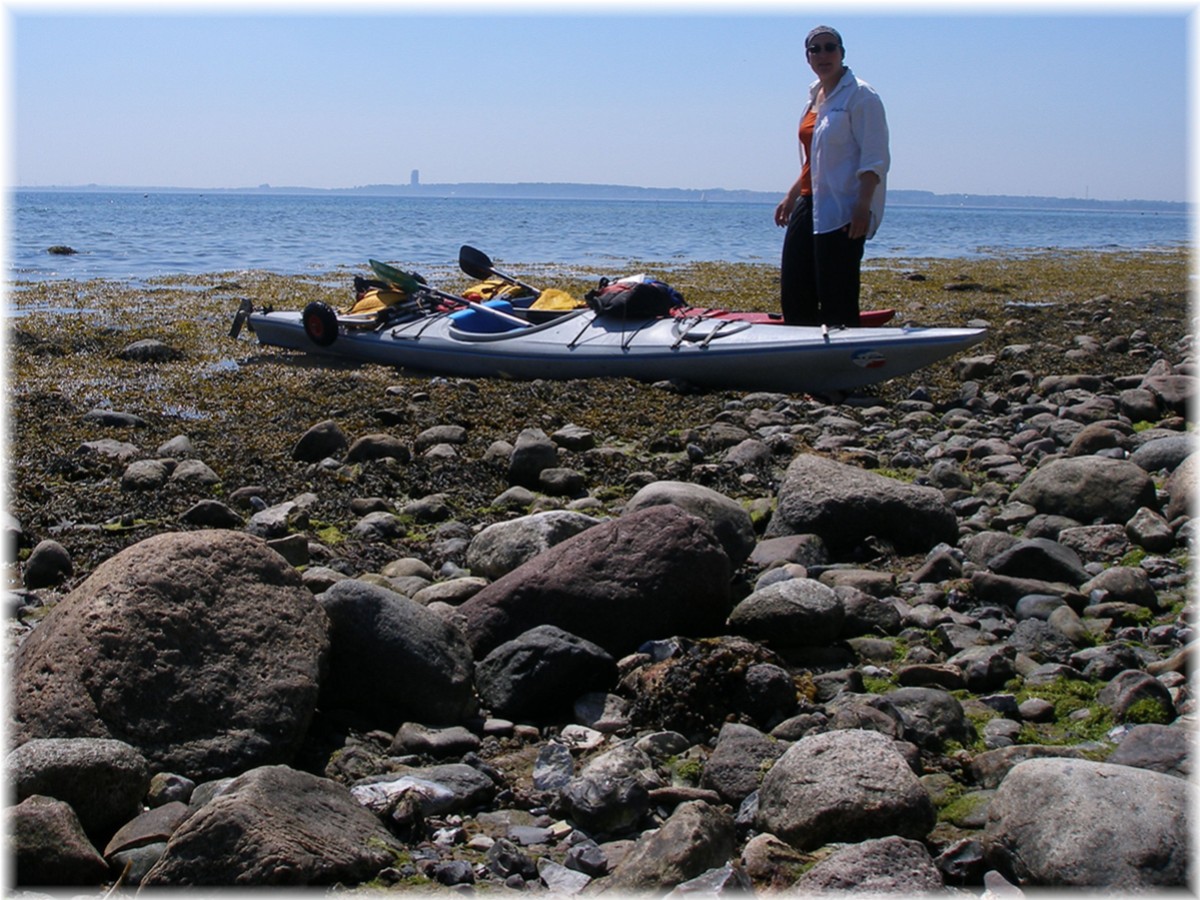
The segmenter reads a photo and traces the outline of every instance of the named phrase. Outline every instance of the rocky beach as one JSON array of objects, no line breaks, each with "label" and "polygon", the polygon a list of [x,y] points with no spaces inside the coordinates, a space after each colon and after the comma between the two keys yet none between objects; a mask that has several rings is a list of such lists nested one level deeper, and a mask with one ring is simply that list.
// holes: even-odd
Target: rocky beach
[{"label": "rocky beach", "polygon": [[[874,261],[864,272],[863,308],[897,308],[897,323],[988,326],[989,338],[961,356],[846,398],[698,390],[680,382],[463,380],[328,362],[227,337],[239,299],[297,309],[314,299],[345,307],[356,271],[289,277],[249,271],[153,280],[13,283],[9,289],[5,565],[9,633],[8,824],[14,887],[34,893],[69,886],[73,895],[165,887],[317,887],[359,892],[938,894],[995,897],[1064,887],[1125,894],[1190,889],[1193,607],[1189,606],[1195,369],[1187,252],[1045,252],[983,259]],[[774,310],[779,276],[773,265],[635,263],[700,306]],[[603,272],[504,265],[535,283],[582,295]],[[463,275],[423,273],[447,291],[465,287]]]}]

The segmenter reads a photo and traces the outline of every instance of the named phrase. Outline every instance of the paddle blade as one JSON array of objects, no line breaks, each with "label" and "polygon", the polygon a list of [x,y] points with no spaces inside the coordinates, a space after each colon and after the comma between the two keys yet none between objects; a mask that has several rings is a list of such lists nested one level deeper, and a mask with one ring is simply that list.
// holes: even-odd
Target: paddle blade
[{"label": "paddle blade", "polygon": [[491,259],[483,252],[467,245],[463,245],[460,249],[459,258],[460,267],[464,273],[478,279],[483,280],[495,274]]},{"label": "paddle blade", "polygon": [[427,287],[413,276],[385,263],[375,260],[369,260],[369,265],[375,274],[381,279],[399,288],[407,294],[413,294]]}]

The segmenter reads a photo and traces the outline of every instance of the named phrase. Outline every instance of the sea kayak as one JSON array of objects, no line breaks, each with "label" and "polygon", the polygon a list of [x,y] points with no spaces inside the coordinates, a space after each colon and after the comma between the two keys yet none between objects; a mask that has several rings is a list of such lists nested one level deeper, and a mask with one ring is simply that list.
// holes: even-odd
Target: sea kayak
[{"label": "sea kayak", "polygon": [[750,320],[692,315],[626,321],[581,308],[540,323],[523,322],[508,302],[498,300],[453,312],[425,313],[400,322],[349,323],[328,315],[254,308],[243,300],[231,334],[236,337],[244,322],[262,344],[366,363],[391,365],[415,371],[452,376],[521,379],[569,379],[599,377],[626,377],[644,381],[679,379],[702,387],[824,394],[844,392],[913,372],[957,353],[983,340],[988,332],[981,328],[905,327],[832,328],[758,323]]}]

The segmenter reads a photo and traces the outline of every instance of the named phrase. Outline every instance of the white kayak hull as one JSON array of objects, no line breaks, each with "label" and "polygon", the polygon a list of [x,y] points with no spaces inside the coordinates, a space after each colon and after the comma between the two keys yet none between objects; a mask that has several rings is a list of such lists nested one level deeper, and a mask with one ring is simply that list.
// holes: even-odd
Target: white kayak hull
[{"label": "white kayak hull", "polygon": [[704,319],[613,320],[584,309],[539,325],[490,333],[472,332],[471,327],[508,328],[509,323],[496,324],[482,309],[468,314],[436,315],[378,329],[344,328],[328,346],[319,346],[306,334],[299,311],[253,311],[245,318],[261,344],[450,376],[525,379],[567,379],[601,377],[626,377],[644,381],[679,379],[704,387],[812,393],[844,392],[913,372],[957,353],[986,338],[986,329],[898,327],[847,328],[771,325]]}]

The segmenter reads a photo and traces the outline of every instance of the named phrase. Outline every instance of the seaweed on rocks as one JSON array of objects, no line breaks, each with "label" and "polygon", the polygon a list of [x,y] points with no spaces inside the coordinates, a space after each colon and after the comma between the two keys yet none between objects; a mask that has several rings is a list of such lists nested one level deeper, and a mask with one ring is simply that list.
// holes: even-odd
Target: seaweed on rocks
[{"label": "seaweed on rocks", "polygon": [[[705,391],[619,379],[523,382],[432,377],[379,366],[339,364],[226,337],[239,299],[298,310],[314,299],[341,306],[349,293],[323,277],[232,272],[131,284],[110,281],[15,283],[10,290],[7,467],[13,590],[12,643],[33,632],[45,611],[119,551],[154,534],[192,529],[182,517],[199,502],[221,502],[246,519],[259,510],[294,501],[286,538],[306,551],[310,570],[389,584],[464,575],[465,547],[483,527],[533,511],[570,507],[598,517],[616,516],[641,486],[658,479],[702,483],[745,505],[760,535],[765,534],[790,460],[805,452],[940,490],[958,518],[960,542],[909,558],[873,534],[845,558],[831,559],[820,541],[763,540],[734,579],[738,594],[798,571],[832,585],[849,614],[836,647],[805,648],[780,660],[764,641],[663,636],[662,645],[619,661],[624,679],[594,702],[603,712],[590,724],[471,723],[483,738],[461,761],[496,781],[493,806],[403,822],[414,849],[379,881],[432,884],[436,863],[467,859],[486,882],[486,841],[527,827],[548,841],[530,853],[557,866],[571,852],[531,771],[550,742],[567,746],[577,772],[627,741],[645,742],[655,806],[643,826],[659,827],[674,806],[714,799],[696,785],[668,784],[671,769],[702,768],[723,723],[751,725],[786,743],[829,728],[871,728],[897,737],[944,814],[924,841],[949,883],[982,884],[979,813],[1005,772],[1027,756],[1096,758],[1112,735],[1174,711],[1139,707],[1139,682],[1100,698],[1101,681],[1134,664],[1156,678],[1183,714],[1194,711],[1187,680],[1195,618],[1188,605],[1190,528],[1178,514],[1148,511],[1142,526],[1170,544],[1160,552],[1132,546],[1123,524],[1071,523],[1008,501],[1017,484],[1041,458],[1062,456],[1085,419],[1112,431],[1100,453],[1119,455],[1145,430],[1184,436],[1194,428],[1186,409],[1142,403],[1146,422],[1110,414],[1114,395],[1136,391],[1146,373],[1194,375],[1187,253],[1039,253],[1019,258],[871,261],[864,272],[863,308],[895,307],[897,324],[988,324],[990,336],[969,355],[863,390],[839,403],[806,396]],[[1072,529],[1093,549],[1091,568],[1137,567],[1156,596],[1153,606],[1116,600],[1114,582],[1034,598],[1038,621],[1018,622],[1004,592],[1027,589],[1023,582],[986,571],[986,563],[1018,540]],[[349,783],[431,765],[427,755],[395,756],[390,732],[320,710],[296,765]],[[778,272],[771,264],[644,264],[698,306],[777,309]],[[510,492],[507,449],[526,428],[552,435],[569,427],[595,440],[558,446],[559,460],[585,484],[583,496]],[[887,694],[918,704],[925,687],[951,692],[978,733],[934,744],[905,723]],[[382,433],[405,448],[404,458],[295,460],[292,449],[310,427],[331,420],[349,441]],[[47,538],[66,548],[72,564],[55,587],[20,590],[20,564]],[[744,846],[756,885],[796,881],[758,837]],[[365,509],[392,512],[400,525],[386,538],[355,531]],[[578,270],[542,280],[580,296],[600,273]],[[121,358],[124,347],[153,339],[171,349],[157,361]],[[161,463],[162,480],[135,487],[124,477],[131,463]],[[417,438],[438,425],[462,428],[462,440],[426,449]],[[218,482],[171,477],[189,457],[212,469]],[[1019,669],[992,644],[1023,647]],[[1169,493],[1167,472],[1150,472],[1160,498]],[[738,810],[739,834],[753,834],[753,814]],[[1073,644],[1042,638],[1051,621]],[[755,453],[731,453],[748,439]],[[405,575],[384,574],[402,560]]]}]

